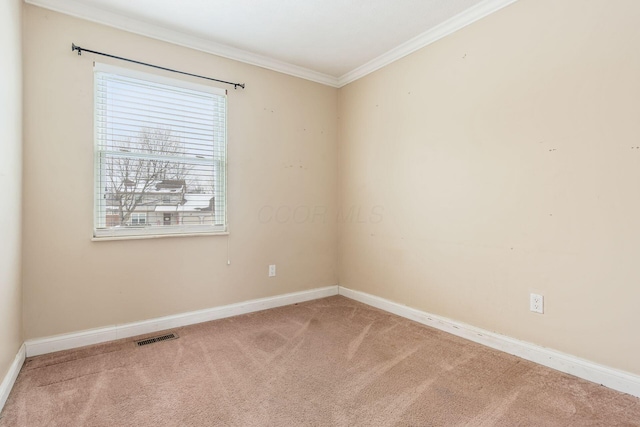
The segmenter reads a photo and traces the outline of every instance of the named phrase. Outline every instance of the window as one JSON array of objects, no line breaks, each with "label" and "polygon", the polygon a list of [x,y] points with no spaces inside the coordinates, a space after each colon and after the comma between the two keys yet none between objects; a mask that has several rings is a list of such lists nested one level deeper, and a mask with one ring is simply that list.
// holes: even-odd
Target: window
[{"label": "window", "polygon": [[145,213],[141,213],[135,212],[131,214],[131,222],[130,222],[132,226],[144,226],[146,223],[146,218],[147,214]]},{"label": "window", "polygon": [[[97,63],[94,71],[95,121],[95,204],[94,237],[212,233],[226,232],[226,92],[220,89],[104,65]],[[203,218],[199,222],[192,218]]]}]

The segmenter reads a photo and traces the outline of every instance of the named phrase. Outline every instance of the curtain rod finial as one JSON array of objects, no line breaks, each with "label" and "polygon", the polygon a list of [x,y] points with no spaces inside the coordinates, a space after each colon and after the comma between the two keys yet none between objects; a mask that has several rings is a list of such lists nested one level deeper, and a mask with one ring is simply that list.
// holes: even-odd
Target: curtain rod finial
[{"label": "curtain rod finial", "polygon": [[76,50],[78,51],[78,55],[80,56],[82,52],[82,49],[78,46],[76,46],[73,42],[72,45],[72,52]]}]

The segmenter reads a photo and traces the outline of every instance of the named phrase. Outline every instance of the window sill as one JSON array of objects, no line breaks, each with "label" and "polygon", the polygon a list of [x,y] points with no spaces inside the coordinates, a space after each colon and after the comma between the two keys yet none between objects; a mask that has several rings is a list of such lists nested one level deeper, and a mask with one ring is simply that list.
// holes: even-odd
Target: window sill
[{"label": "window sill", "polygon": [[127,240],[155,239],[163,238],[184,237],[216,236],[228,236],[230,232],[224,232],[219,232],[193,233],[174,233],[160,234],[138,235],[126,235],[116,236],[92,237],[91,241],[97,242],[102,241]]}]

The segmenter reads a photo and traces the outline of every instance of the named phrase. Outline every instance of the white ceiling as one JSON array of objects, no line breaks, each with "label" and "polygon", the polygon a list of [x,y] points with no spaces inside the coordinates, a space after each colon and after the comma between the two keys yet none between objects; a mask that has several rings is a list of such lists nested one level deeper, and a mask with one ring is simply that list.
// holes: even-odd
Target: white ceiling
[{"label": "white ceiling", "polygon": [[[334,86],[341,86],[397,59],[509,4],[516,0],[25,0],[30,3],[94,21],[239,60]],[[100,50],[97,46],[82,46],[91,49]]]}]

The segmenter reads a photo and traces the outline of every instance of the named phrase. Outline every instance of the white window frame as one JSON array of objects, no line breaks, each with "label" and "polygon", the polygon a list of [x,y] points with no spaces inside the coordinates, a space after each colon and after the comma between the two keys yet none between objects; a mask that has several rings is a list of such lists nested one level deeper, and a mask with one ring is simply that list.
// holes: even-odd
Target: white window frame
[{"label": "white window frame", "polygon": [[[149,237],[213,235],[228,235],[227,200],[227,123],[228,111],[226,105],[227,90],[163,76],[95,62],[94,67],[94,213],[93,240],[134,239]],[[217,165],[217,178],[220,183],[224,209],[222,213],[223,220],[221,225],[169,225],[154,226],[148,222],[148,215],[144,228],[123,226],[106,228],[105,219],[101,217],[100,212],[105,213],[105,201],[101,189],[104,174],[102,158],[105,152],[100,149],[97,121],[98,117],[96,86],[97,79],[95,75],[98,72],[104,72],[157,83],[223,96],[225,100],[224,135],[224,160]]]},{"label": "white window frame", "polygon": [[143,222],[144,226],[147,226],[147,213],[145,212],[133,212],[131,213],[130,222],[130,226],[140,226],[140,219],[143,219]]}]

